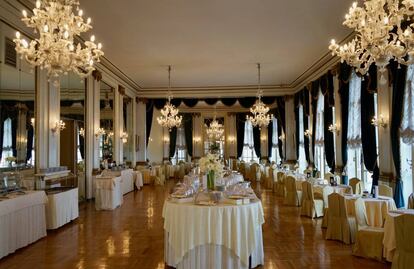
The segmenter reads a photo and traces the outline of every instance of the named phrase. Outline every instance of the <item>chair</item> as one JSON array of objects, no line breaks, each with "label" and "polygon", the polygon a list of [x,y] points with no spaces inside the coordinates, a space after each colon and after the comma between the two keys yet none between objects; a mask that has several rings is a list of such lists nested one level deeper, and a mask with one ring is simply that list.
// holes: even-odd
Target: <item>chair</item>
[{"label": "chair", "polygon": [[246,175],[246,166],[244,162],[242,161],[239,166],[238,170],[243,176],[244,180],[247,180]]},{"label": "chair", "polygon": [[185,166],[184,164],[180,164],[179,166],[178,175],[178,179],[183,179],[186,173],[185,172]]},{"label": "chair", "polygon": [[268,171],[267,174],[268,174],[266,180],[266,188],[269,189],[273,189],[273,183],[275,178],[274,169],[271,167],[269,167],[267,171]]},{"label": "chair", "polygon": [[353,194],[356,194],[361,195],[362,193],[362,188],[360,179],[356,178],[353,178],[349,180],[349,184],[352,188]]},{"label": "chair", "polygon": [[362,198],[358,198],[355,202],[355,211],[356,225],[357,229],[355,239],[355,243],[352,250],[353,255],[361,257],[370,258],[382,261],[383,253],[383,247],[384,229],[382,228],[372,227],[368,226],[366,214],[365,204]]},{"label": "chair", "polygon": [[287,176],[284,181],[285,185],[285,193],[284,204],[286,205],[293,206],[297,206],[297,207],[301,206],[302,196],[302,192],[301,190],[297,190],[296,183],[296,179],[292,176]]},{"label": "chair", "polygon": [[408,203],[407,208],[410,209],[414,209],[414,194],[411,194],[408,199]]},{"label": "chair", "polygon": [[239,170],[238,169],[237,159],[231,159],[231,169],[235,171]]},{"label": "chair", "polygon": [[276,181],[274,185],[274,189],[276,194],[276,196],[283,197],[285,196],[285,187],[284,182],[285,174],[282,172],[277,172],[277,174]]},{"label": "chair", "polygon": [[394,220],[395,225],[396,245],[396,250],[393,259],[392,265],[392,269],[402,269],[413,268],[414,262],[414,215],[410,214],[402,214],[404,215],[397,216]]},{"label": "chair", "polygon": [[313,219],[314,218],[322,217],[324,212],[324,201],[320,199],[315,199],[314,195],[313,190],[312,184],[306,181],[305,180],[302,184],[302,196],[301,215],[303,216],[307,216]]},{"label": "chair", "polygon": [[329,210],[329,202],[328,198],[330,194],[334,193],[334,189],[330,186],[327,186],[323,188],[323,192],[322,195],[324,204],[324,208],[322,224],[321,228],[327,228],[328,226],[328,222],[329,216],[328,218]]},{"label": "chair", "polygon": [[356,227],[355,218],[348,216],[345,200],[344,196],[337,193],[333,193],[328,196],[329,208],[328,221],[328,225],[326,233],[326,239],[337,240],[344,242],[346,244],[352,244],[355,240]]},{"label": "chair", "polygon": [[380,184],[378,187],[379,191],[379,195],[381,196],[385,196],[388,197],[393,198],[393,192],[392,188],[386,185],[384,185]]},{"label": "chair", "polygon": [[261,178],[261,172],[260,165],[256,163],[253,163],[251,166],[251,180],[258,181],[260,182]]}]

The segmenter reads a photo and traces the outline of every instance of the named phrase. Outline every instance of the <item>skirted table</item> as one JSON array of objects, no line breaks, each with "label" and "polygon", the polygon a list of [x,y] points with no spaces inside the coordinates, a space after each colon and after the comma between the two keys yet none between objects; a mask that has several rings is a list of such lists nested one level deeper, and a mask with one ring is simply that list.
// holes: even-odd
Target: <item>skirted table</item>
[{"label": "skirted table", "polygon": [[259,200],[245,205],[234,205],[220,204],[216,206],[202,206],[191,203],[175,203],[167,200],[164,204],[163,212],[165,236],[165,261],[167,265],[177,268],[205,269],[210,268],[221,269],[236,269],[253,268],[264,264],[264,254],[263,249],[262,226],[264,222],[264,217],[262,205]]},{"label": "skirted table", "polygon": [[123,197],[121,183],[122,180],[121,177],[105,177],[97,176],[95,179],[95,206],[96,210],[113,210],[122,205],[123,201]]},{"label": "skirted table", "polygon": [[74,188],[65,191],[51,192],[47,194],[48,200],[46,207],[46,211],[47,229],[56,229],[78,218],[79,216],[79,211],[78,188]]},{"label": "skirted table", "polygon": [[12,253],[18,249],[26,246],[32,243],[47,235],[46,228],[45,205],[47,202],[47,197],[44,191],[27,191],[25,195],[20,195],[10,196],[8,199],[0,201],[0,258]]}]

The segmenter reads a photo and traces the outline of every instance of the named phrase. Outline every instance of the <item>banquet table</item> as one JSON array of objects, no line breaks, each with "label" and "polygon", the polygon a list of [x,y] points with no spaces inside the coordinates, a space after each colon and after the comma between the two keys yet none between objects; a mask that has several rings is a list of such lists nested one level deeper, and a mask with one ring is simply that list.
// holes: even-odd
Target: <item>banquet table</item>
[{"label": "banquet table", "polygon": [[142,188],[144,184],[143,183],[143,176],[141,172],[142,171],[134,171],[134,180],[136,188],[139,190]]},{"label": "banquet table", "polygon": [[259,200],[245,205],[232,205],[220,204],[216,206],[200,206],[193,203],[176,203],[167,200],[164,204],[163,212],[165,236],[165,261],[167,265],[177,268],[192,268],[239,269],[249,268],[253,268],[264,263],[263,243],[262,234],[262,225],[264,222],[264,217],[262,205]]},{"label": "banquet table", "polygon": [[[334,193],[338,193],[343,195],[348,194],[352,194],[352,187],[347,185],[338,185],[336,186],[331,186],[331,188],[332,188]],[[323,185],[315,184],[313,187],[315,193],[318,193],[323,194],[323,189],[328,186],[330,186],[331,185]]]},{"label": "banquet table", "polygon": [[107,170],[103,171],[102,176],[107,177],[120,177],[122,178],[121,187],[122,193],[123,195],[127,193],[132,192],[134,189],[134,174],[132,169],[124,169],[126,170],[115,171]]},{"label": "banquet table", "polygon": [[48,202],[46,205],[46,215],[47,229],[56,229],[62,226],[79,217],[79,209],[78,202],[79,204],[78,195],[78,188],[74,188],[69,190],[61,192],[47,194]]},{"label": "banquet table", "polygon": [[46,228],[45,205],[47,202],[47,197],[44,191],[28,191],[23,195],[16,195],[10,196],[10,199],[0,201],[0,258],[14,252],[18,249],[26,246],[46,236]]},{"label": "banquet table", "polygon": [[[364,203],[366,208],[367,222],[369,226],[378,227],[384,227],[384,223],[389,211],[393,210],[397,210],[396,204],[392,198],[387,197],[383,196],[379,196],[378,198],[363,198]],[[349,215],[355,216],[355,203],[356,199],[360,197],[359,195],[345,195],[346,206]]]},{"label": "banquet table", "polygon": [[383,255],[386,260],[390,262],[392,262],[396,248],[396,241],[395,228],[394,219],[399,216],[403,214],[410,214],[414,215],[414,210],[412,209],[406,209],[404,210],[395,210],[388,212],[388,213],[385,220],[384,228],[383,249]]},{"label": "banquet table", "polygon": [[121,181],[122,181],[121,177],[107,177],[97,176],[95,179],[95,206],[96,210],[113,210],[122,205],[123,201],[123,196],[121,186]]}]

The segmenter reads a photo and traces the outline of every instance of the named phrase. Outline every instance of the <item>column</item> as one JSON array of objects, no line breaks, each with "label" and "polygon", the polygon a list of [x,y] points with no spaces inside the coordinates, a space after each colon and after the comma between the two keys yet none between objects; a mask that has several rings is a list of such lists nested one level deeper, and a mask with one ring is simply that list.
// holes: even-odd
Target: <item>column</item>
[{"label": "column", "polygon": [[41,169],[59,166],[60,162],[60,131],[53,132],[52,130],[60,120],[60,85],[59,81],[50,81],[45,70],[40,70],[36,67],[36,84],[35,82],[36,90],[36,120],[35,124],[36,140],[35,150],[36,158],[35,157],[37,173]]},{"label": "column", "polygon": [[123,144],[121,140],[121,135],[123,131],[123,97],[125,94],[125,89],[121,86],[119,85],[117,90],[114,91],[114,129],[113,145],[114,161],[118,164],[123,164]]},{"label": "column", "polygon": [[227,131],[227,135],[226,139],[227,143],[226,148],[227,148],[228,156],[230,159],[237,159],[237,145],[236,140],[237,136],[236,121],[236,113],[228,113],[227,116],[227,125],[226,127]]},{"label": "column", "polygon": [[137,160],[138,145],[137,136],[137,130],[138,126],[137,121],[138,114],[137,113],[137,105],[136,98],[132,98],[135,99],[131,101],[132,109],[131,121],[132,126],[131,133],[131,137],[129,137],[129,141],[130,139],[132,144],[131,148],[132,147],[131,151],[132,157],[131,162],[132,160],[132,164],[133,168],[136,164]]},{"label": "column", "polygon": [[285,138],[284,142],[285,144],[285,150],[286,162],[291,164],[296,163],[296,152],[295,147],[296,149],[295,143],[296,145],[295,137],[296,135],[295,130],[296,128],[295,123],[294,104],[294,100],[293,96],[286,96],[285,101],[285,118],[286,123]]},{"label": "column", "polygon": [[17,163],[21,162],[25,163],[27,155],[27,130],[26,126],[27,120],[27,113],[28,109],[26,105],[23,103],[18,103],[16,106],[18,110],[18,116],[17,127],[16,136],[17,136],[16,140],[17,158]]},{"label": "column", "polygon": [[[379,81],[382,73],[378,72],[378,87],[377,102],[377,114],[379,118],[383,118],[386,126],[378,126],[378,142],[377,140],[379,159],[380,177],[380,181],[387,183],[391,182],[393,177],[394,172],[394,168],[392,155],[391,144],[390,123],[392,103],[392,87],[390,87],[388,81],[382,85]],[[385,71],[384,76],[386,78],[388,78],[388,71]]]},{"label": "column", "polygon": [[138,98],[137,96],[136,101],[136,117],[135,121],[136,127],[136,133],[137,137],[136,142],[138,144],[136,148],[136,162],[142,164],[146,163],[147,158],[146,143],[146,104],[148,100],[144,98]]},{"label": "column", "polygon": [[336,74],[335,73],[333,79],[334,84],[334,88],[335,110],[335,123],[337,127],[337,131],[338,130],[334,136],[335,153],[336,169],[336,170],[341,171],[342,171],[344,167],[342,157],[342,128],[341,130],[342,123],[341,102],[341,98],[339,92],[339,82],[338,78]]},{"label": "column", "polygon": [[99,145],[100,137],[96,135],[97,131],[100,127],[100,82],[102,78],[102,74],[96,70],[86,80],[86,97],[85,104],[86,108],[85,121],[85,167],[86,189],[86,195],[87,199],[92,199],[92,180],[93,170],[100,168],[99,151]]},{"label": "column", "polygon": [[169,128],[163,127],[163,140],[162,138],[163,144],[163,161],[166,162],[170,161],[169,155],[170,137],[169,138],[170,133],[168,129]]}]

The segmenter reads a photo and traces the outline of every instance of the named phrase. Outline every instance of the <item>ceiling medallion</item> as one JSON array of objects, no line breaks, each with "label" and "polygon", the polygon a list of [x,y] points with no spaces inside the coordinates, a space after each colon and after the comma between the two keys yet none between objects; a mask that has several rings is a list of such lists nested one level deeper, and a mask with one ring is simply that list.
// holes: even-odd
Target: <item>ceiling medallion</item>
[{"label": "ceiling medallion", "polygon": [[363,7],[359,7],[357,2],[353,3],[345,17],[344,25],[355,30],[355,36],[353,40],[341,46],[337,44],[333,39],[329,47],[333,55],[339,56],[342,62],[346,62],[362,75],[366,75],[371,64],[375,63],[382,75],[380,82],[385,84],[385,79],[383,75],[387,65],[392,60],[396,60],[398,63],[407,65],[413,63],[414,47],[414,25],[412,21],[414,13],[414,1],[410,0],[366,0]]},{"label": "ceiling medallion", "polygon": [[251,112],[253,116],[246,116],[246,119],[251,122],[252,126],[255,127],[259,127],[260,130],[263,127],[267,127],[269,124],[271,120],[272,116],[268,113],[270,109],[261,101],[262,95],[263,97],[263,92],[261,88],[261,68],[260,63],[257,64],[258,72],[258,86],[257,99],[255,103],[251,109],[250,107],[250,112]]},{"label": "ceiling medallion", "polygon": [[[79,7],[79,2],[75,0],[46,0],[42,1],[38,0],[36,6],[33,10],[33,16],[29,17],[25,9],[22,12],[23,16],[22,21],[30,28],[34,28],[34,32],[40,35],[29,43],[26,39],[22,38],[20,32],[17,32],[14,41],[16,45],[16,50],[28,63],[41,69],[46,69],[49,77],[54,77],[56,82],[59,76],[68,74],[68,72],[73,72],[83,78],[88,76],[95,70],[94,65],[103,55],[101,43],[95,44],[95,35],[91,36],[89,41],[85,41],[83,46],[79,43],[75,42],[75,37],[80,36],[80,34],[92,29],[90,17],[84,23],[83,12]],[[77,16],[72,12],[77,9]]]},{"label": "ceiling medallion", "polygon": [[157,122],[163,127],[167,128],[171,132],[172,128],[180,126],[182,121],[182,116],[178,116],[179,112],[179,110],[172,104],[171,103],[172,96],[171,89],[171,66],[168,66],[168,78],[169,82],[168,91],[167,103],[161,111],[161,116],[157,118]]}]

